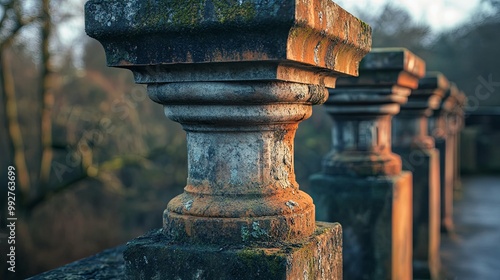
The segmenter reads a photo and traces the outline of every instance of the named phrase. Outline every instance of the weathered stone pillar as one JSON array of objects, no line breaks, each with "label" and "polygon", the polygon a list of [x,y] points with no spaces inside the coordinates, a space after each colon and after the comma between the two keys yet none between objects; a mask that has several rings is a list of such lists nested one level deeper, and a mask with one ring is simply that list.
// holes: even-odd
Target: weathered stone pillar
[{"label": "weathered stone pillar", "polygon": [[425,74],[425,63],[406,49],[375,49],[361,61],[359,78],[338,78],[337,88],[329,90],[330,96],[324,107],[334,121],[332,131],[333,149],[324,159],[322,173],[311,176],[311,193],[317,208],[316,220],[329,221],[338,221],[343,225],[344,239],[344,279],[412,279],[412,177],[410,172],[403,172],[400,157],[391,151],[391,117],[399,112],[400,105],[406,102],[411,90],[417,88],[418,80]]},{"label": "weathered stone pillar", "polygon": [[449,86],[447,79],[442,74],[435,72],[429,72],[424,78],[420,79],[418,88],[412,91],[407,103],[401,106],[401,112],[393,118],[392,141],[393,151],[401,156],[403,164],[403,169],[413,173],[413,275],[415,279],[439,279],[440,267],[439,247],[440,243],[440,191],[439,152],[435,149],[434,140],[428,133],[428,117],[432,114],[432,110],[439,108],[441,100]]},{"label": "weathered stone pillar", "polygon": [[454,109],[456,105],[456,97],[458,94],[458,90],[455,84],[451,83],[442,100],[439,107],[435,109],[432,115],[429,119],[429,134],[435,139],[435,146],[440,155],[440,167],[441,209],[441,218],[440,227],[442,232],[452,232],[454,227],[453,224],[453,199],[454,171],[455,165],[454,160],[452,140],[450,135],[449,122],[448,116]]},{"label": "weathered stone pillar", "polygon": [[329,0],[291,1],[199,1],[195,3],[182,1],[92,0],[86,4],[86,29],[88,34],[101,42],[106,50],[108,65],[132,70],[137,83],[147,84],[150,98],[163,105],[167,116],[182,125],[187,133],[188,157],[188,178],[184,193],[169,202],[163,217],[163,229],[130,242],[124,255],[128,277],[137,279],[341,279],[341,231],[339,224],[315,223],[315,207],[310,197],[299,189],[294,175],[293,142],[298,123],[311,115],[311,105],[323,103],[327,97],[326,87],[333,87],[338,73],[356,75],[359,62],[371,47],[371,28]]}]

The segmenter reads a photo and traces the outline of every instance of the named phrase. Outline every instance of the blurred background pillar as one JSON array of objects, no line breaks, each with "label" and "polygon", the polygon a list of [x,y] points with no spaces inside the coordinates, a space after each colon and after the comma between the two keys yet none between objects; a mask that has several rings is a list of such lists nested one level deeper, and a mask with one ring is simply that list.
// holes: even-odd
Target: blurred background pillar
[{"label": "blurred background pillar", "polygon": [[449,86],[448,81],[441,73],[429,72],[425,77],[419,80],[418,88],[412,91],[407,103],[401,106],[401,112],[394,117],[393,122],[392,139],[393,151],[402,157],[403,169],[413,173],[413,275],[415,279],[439,279],[440,263],[439,251],[440,243],[440,189],[439,152],[435,149],[434,140],[428,133],[428,117],[432,114],[432,110],[439,108],[441,100]]},{"label": "blurred background pillar", "polygon": [[454,183],[455,157],[453,153],[454,148],[453,143],[452,134],[450,130],[450,118],[449,116],[456,106],[456,97],[459,93],[455,84],[451,83],[442,100],[439,107],[436,108],[430,118],[428,131],[435,141],[435,146],[440,155],[440,171],[441,199],[441,218],[440,227],[442,232],[449,232],[453,231],[453,203]]},{"label": "blurred background pillar", "polygon": [[405,49],[374,49],[360,63],[360,76],[356,78],[338,78],[337,88],[329,90],[330,96],[325,105],[325,109],[333,119],[332,136],[332,150],[324,157],[322,172],[311,177],[310,191],[317,207],[316,220],[329,221],[338,221],[343,225],[344,239],[344,271],[345,279],[412,279],[412,177],[410,172],[402,171],[401,158],[391,150],[391,117],[399,112],[400,105],[406,102],[411,90],[417,87],[419,78],[425,75],[425,63],[414,54]]},{"label": "blurred background pillar", "polygon": [[454,158],[454,171],[453,169],[454,177],[453,181],[454,191],[454,198],[460,198],[462,193],[461,170],[461,157],[460,153],[461,149],[461,133],[465,125],[465,108],[467,101],[467,97],[463,91],[459,90],[456,96],[457,101],[455,106],[451,113],[451,121],[450,128],[453,140],[454,146],[453,152]]}]

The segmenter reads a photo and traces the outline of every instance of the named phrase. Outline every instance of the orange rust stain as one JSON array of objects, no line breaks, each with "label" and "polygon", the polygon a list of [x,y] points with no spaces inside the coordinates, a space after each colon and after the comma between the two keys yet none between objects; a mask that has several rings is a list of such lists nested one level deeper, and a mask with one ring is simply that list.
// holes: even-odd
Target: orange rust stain
[{"label": "orange rust stain", "polygon": [[[352,75],[357,75],[358,62],[365,55],[351,45],[345,45],[342,39],[323,36],[308,27],[296,27],[290,34],[287,44],[287,59],[298,61],[325,68]],[[333,52],[328,51],[333,49]]]},{"label": "orange rust stain", "polygon": [[[290,32],[287,48],[287,58],[323,67],[330,65],[330,69],[343,73],[353,75],[357,75],[359,62],[362,58],[371,48],[371,29],[359,20],[331,1],[297,1],[295,13],[296,23]],[[328,57],[327,50],[334,48],[333,57]],[[318,45],[316,58],[315,60],[314,50]],[[334,60],[327,63],[324,60]]]},{"label": "orange rust stain", "polygon": [[119,60],[121,61],[117,64],[120,66],[131,66],[136,65],[128,61],[124,60]]},{"label": "orange rust stain", "polygon": [[251,51],[247,50],[242,53],[242,58],[241,60],[249,61],[254,60],[268,60],[269,58],[267,54],[265,53],[260,52],[256,51]]}]

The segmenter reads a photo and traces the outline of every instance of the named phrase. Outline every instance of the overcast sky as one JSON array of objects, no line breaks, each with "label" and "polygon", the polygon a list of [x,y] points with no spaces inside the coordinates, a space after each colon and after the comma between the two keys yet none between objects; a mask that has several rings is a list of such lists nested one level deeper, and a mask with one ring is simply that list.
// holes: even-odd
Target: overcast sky
[{"label": "overcast sky", "polygon": [[333,1],[340,5],[348,11],[356,15],[355,8],[358,8],[364,10],[375,10],[387,3],[391,3],[397,6],[401,6],[408,10],[417,22],[427,23],[436,31],[442,31],[453,27],[470,19],[470,17],[479,6],[480,0],[397,0],[399,1],[391,0],[335,0]]}]

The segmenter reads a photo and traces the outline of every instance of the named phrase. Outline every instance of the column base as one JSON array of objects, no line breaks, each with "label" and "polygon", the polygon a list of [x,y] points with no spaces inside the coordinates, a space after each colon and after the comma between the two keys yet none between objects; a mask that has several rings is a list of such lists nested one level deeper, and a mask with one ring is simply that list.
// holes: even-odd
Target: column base
[{"label": "column base", "polygon": [[345,279],[389,279],[408,280],[412,279],[412,175],[408,172],[403,172],[399,175],[393,176],[359,177],[335,176],[321,174],[313,175],[309,193],[313,198],[316,208],[316,219],[324,221],[339,221],[342,225],[343,231],[344,251],[343,272]]},{"label": "column base", "polygon": [[177,243],[167,238],[160,229],[153,231],[128,243],[124,255],[126,266],[126,272],[128,279],[209,279],[228,280],[239,279],[243,280],[266,279],[308,279],[312,280],[321,279],[327,280],[342,279],[342,233],[341,226],[337,223],[323,223],[319,222],[313,235],[298,243],[252,243],[233,246]]}]

